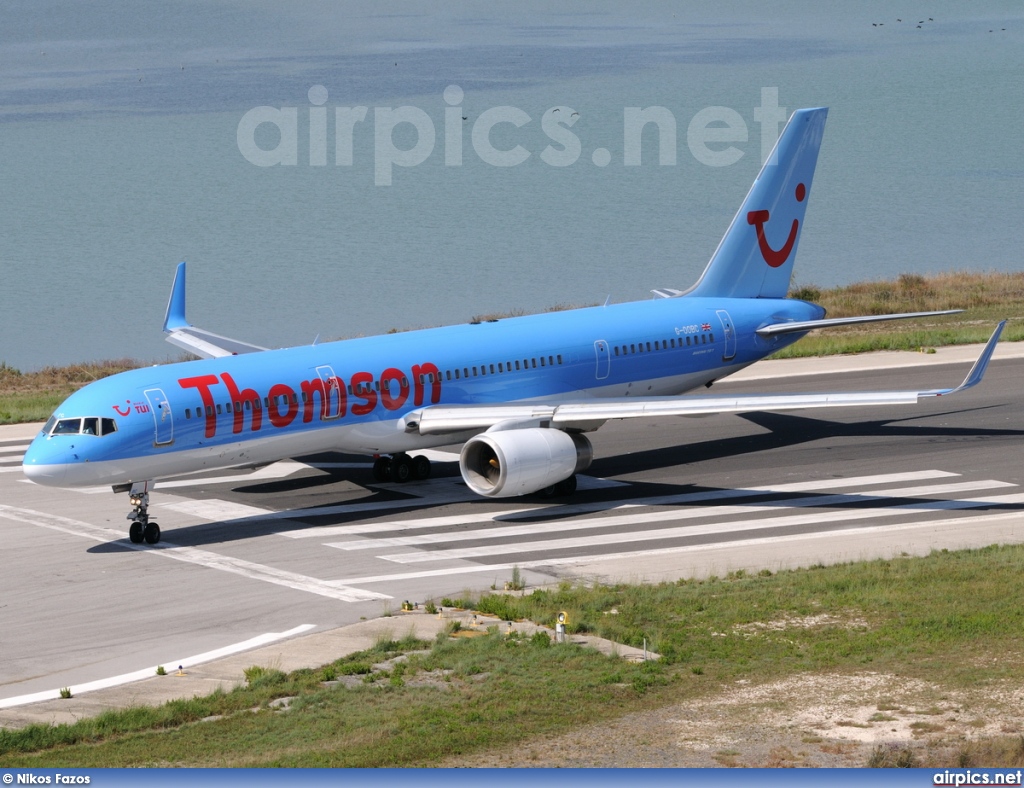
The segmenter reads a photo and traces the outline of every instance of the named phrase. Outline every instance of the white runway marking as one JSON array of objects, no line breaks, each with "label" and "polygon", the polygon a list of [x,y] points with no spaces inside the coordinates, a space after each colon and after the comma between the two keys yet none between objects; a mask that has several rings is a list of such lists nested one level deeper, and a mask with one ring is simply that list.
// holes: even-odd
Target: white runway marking
[{"label": "white runway marking", "polygon": [[23,455],[27,449],[29,444],[23,444],[25,445],[9,446],[0,446],[0,455]]},{"label": "white runway marking", "polygon": [[604,545],[688,537],[702,535],[721,534],[795,526],[843,522],[934,510],[952,510],[976,508],[982,506],[1024,503],[1024,494],[1007,495],[965,500],[932,500],[898,506],[816,513],[769,518],[752,522],[746,519],[712,524],[683,526],[649,531],[607,534],[592,534],[585,537],[483,546],[467,548],[377,556],[382,559],[404,564],[455,559],[479,558],[487,556],[593,547],[597,545]]},{"label": "white runway marking", "polygon": [[[215,499],[206,499],[202,500],[191,500],[163,505],[160,508],[202,518],[214,522],[261,517],[272,511],[257,507]],[[155,515],[150,516],[155,519]]]},{"label": "white runway marking", "polygon": [[[631,560],[657,556],[708,551],[729,547],[745,547],[824,538],[835,538],[836,531],[821,531],[801,534],[754,538],[694,545],[686,545],[612,553],[558,557],[482,565],[477,564],[441,569],[339,579],[338,584],[364,585],[374,583],[492,571],[506,571],[517,567],[522,570],[531,569],[542,570],[549,567]],[[1006,513],[959,518],[955,520],[941,519],[889,525],[867,526],[841,530],[842,536],[853,536],[877,534],[891,534],[902,531],[941,527],[955,522],[958,526],[983,525],[1006,521],[1019,521],[1023,515],[1019,512]]]},{"label": "white runway marking", "polygon": [[164,542],[151,546],[131,544],[121,532],[75,520],[32,510],[0,505],[0,517],[30,524],[102,542],[118,541],[127,547],[154,555],[215,569],[244,577],[348,602],[391,599],[388,595],[343,586],[300,574],[190,547],[186,547]]},{"label": "white runway marking", "polygon": [[[231,655],[263,646],[276,641],[296,636],[316,627],[311,624],[304,624],[285,632],[275,633],[267,633],[239,643],[190,657],[168,660],[159,664],[169,669],[173,666],[191,667]],[[75,695],[121,685],[150,678],[156,675],[157,665],[127,674],[75,685],[70,688]],[[60,689],[0,699],[0,709],[60,698]]]},{"label": "white runway marking", "polygon": [[[277,534],[291,538],[323,538],[468,524],[478,522],[505,521],[550,514],[551,518],[563,518],[571,515],[645,507],[670,506],[692,503],[750,497],[767,493],[808,492],[953,477],[959,474],[937,470],[924,471],[769,485],[732,489],[723,489],[631,499],[625,503],[603,502],[576,504],[552,504],[494,511],[474,512],[449,516],[310,528]],[[372,504],[355,504],[364,508],[341,511],[335,507],[302,511],[302,517],[314,514],[373,513],[377,510]],[[477,496],[469,496],[466,500],[482,500]]]},{"label": "white runway marking", "polygon": [[564,531],[597,529],[636,524],[765,512],[779,512],[905,497],[944,494],[1016,486],[1010,483],[989,480],[888,490],[878,494],[845,494],[814,496],[774,501],[766,504],[725,506],[585,519],[581,520],[562,520],[501,527],[494,527],[465,531],[436,533],[378,539],[367,539],[330,543],[324,545],[345,550],[362,550],[393,546],[408,546],[503,538]]}]

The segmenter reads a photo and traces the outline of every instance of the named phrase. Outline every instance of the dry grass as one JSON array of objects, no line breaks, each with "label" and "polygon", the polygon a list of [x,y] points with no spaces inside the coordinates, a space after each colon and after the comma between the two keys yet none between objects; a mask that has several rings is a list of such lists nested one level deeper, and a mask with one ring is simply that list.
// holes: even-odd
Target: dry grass
[{"label": "dry grass", "polygon": [[82,386],[99,379],[131,369],[143,366],[143,362],[128,358],[124,359],[84,363],[62,367],[48,366],[36,372],[25,373],[0,362],[0,395],[21,394],[29,393],[34,394],[53,392],[73,391]]},{"label": "dry grass", "polygon": [[991,272],[985,273],[961,271],[928,276],[913,274],[903,274],[893,281],[864,282],[823,290],[812,285],[793,288],[790,297],[813,301],[827,308],[830,317],[838,317],[918,311],[934,311],[950,309],[978,309],[996,306],[1012,306],[1024,311],[1024,272]]}]

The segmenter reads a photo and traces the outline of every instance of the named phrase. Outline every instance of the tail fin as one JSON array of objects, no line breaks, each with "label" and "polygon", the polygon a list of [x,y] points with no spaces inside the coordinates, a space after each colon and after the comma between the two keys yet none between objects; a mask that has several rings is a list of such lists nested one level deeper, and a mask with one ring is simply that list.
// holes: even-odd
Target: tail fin
[{"label": "tail fin", "polygon": [[799,238],[827,114],[827,108],[800,109],[794,112],[699,281],[686,295],[743,298],[784,298],[788,290]]}]

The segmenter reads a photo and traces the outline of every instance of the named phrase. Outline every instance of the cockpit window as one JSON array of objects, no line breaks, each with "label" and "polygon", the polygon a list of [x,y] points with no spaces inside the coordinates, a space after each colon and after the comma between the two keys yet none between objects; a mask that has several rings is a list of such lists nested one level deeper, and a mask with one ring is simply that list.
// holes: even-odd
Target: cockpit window
[{"label": "cockpit window", "polygon": [[78,434],[81,430],[82,418],[71,418],[69,419],[62,419],[57,422],[52,434]]},{"label": "cockpit window", "polygon": [[111,418],[90,417],[57,419],[52,416],[43,429],[43,434],[52,435],[64,435],[81,434],[98,436],[111,434],[117,431],[117,426],[115,420]]}]

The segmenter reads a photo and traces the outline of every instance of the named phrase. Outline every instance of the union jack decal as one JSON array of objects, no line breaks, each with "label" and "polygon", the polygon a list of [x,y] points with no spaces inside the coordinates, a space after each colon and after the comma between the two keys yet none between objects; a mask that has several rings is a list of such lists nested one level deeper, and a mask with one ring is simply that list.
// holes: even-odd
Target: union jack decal
[{"label": "union jack decal", "polygon": [[703,323],[701,326],[701,330],[706,331],[710,331],[712,327],[710,323]]}]

